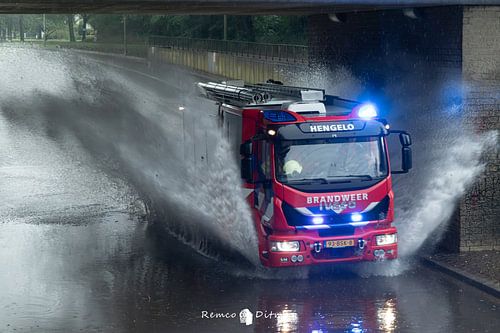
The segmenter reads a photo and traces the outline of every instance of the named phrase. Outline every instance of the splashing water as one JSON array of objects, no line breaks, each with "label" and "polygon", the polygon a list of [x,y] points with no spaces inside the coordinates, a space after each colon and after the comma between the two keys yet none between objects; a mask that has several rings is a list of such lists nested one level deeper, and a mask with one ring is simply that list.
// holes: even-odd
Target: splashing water
[{"label": "splashing water", "polygon": [[245,201],[240,184],[239,174],[236,163],[231,163],[232,159],[227,157],[232,148],[226,140],[220,139],[215,149],[209,172],[202,166],[192,167],[187,170],[187,176],[190,180],[183,192],[170,194],[172,200],[182,207],[181,210],[189,215],[188,220],[192,221],[194,228],[200,223],[211,223],[211,235],[224,242],[223,248],[236,251],[245,255],[253,264],[258,265],[258,256],[257,239],[251,218],[251,212]]},{"label": "splashing water", "polygon": [[478,135],[474,138],[466,136],[453,138],[451,143],[447,143],[447,152],[432,165],[427,168],[427,181],[422,184],[424,196],[421,200],[414,202],[410,209],[396,211],[399,221],[397,225],[400,236],[403,241],[400,244],[399,253],[401,257],[407,257],[416,253],[427,240],[432,237],[430,241],[433,245],[437,244],[445,230],[442,226],[450,220],[460,198],[465,194],[467,189],[482,172],[485,166],[481,161],[482,153],[494,147],[497,141],[497,133],[489,132],[482,135]]},{"label": "splashing water", "polygon": [[[407,129],[413,136],[414,167],[409,174],[394,177],[395,207],[395,225],[398,229],[399,255],[403,260],[432,250],[439,242],[456,210],[460,200],[484,170],[485,166],[483,157],[497,145],[497,133],[493,131],[480,133],[473,128],[468,120],[475,115],[468,114],[461,102],[469,89],[459,72],[451,70],[440,79],[418,65],[410,75],[388,85],[387,90],[388,95],[394,102],[391,112],[392,127]],[[392,157],[400,158],[400,153],[391,151]],[[450,92],[455,97],[450,99]]]},{"label": "splashing water", "polygon": [[[249,208],[244,200],[238,169],[228,142],[221,138],[216,122],[207,115],[207,102],[194,97],[194,79],[181,74],[167,73],[157,84],[164,84],[164,90],[154,90],[132,80],[123,72],[70,52],[53,52],[0,48],[0,64],[3,69],[3,78],[0,82],[0,108],[16,105],[16,112],[27,112],[31,121],[40,121],[40,126],[53,127],[73,136],[101,162],[111,160],[111,170],[119,168],[147,199],[158,216],[159,223],[171,234],[200,253],[217,258],[226,256],[225,251],[244,258],[255,266],[255,271],[234,269],[233,274],[265,278],[307,278],[307,269],[273,273],[259,265],[257,240]],[[361,276],[380,275],[396,275],[413,266],[412,258],[430,237],[434,245],[439,239],[459,200],[484,168],[481,159],[482,153],[497,143],[497,133],[464,135],[460,119],[448,109],[436,109],[421,101],[405,96],[402,91],[415,91],[403,82],[387,89],[397,103],[390,109],[395,111],[388,117],[394,128],[399,127],[413,134],[414,168],[408,175],[394,176],[393,181],[396,200],[396,224],[399,234],[400,260],[358,264],[352,269]],[[354,98],[362,91],[360,82],[343,67],[332,73],[320,68],[305,75],[291,75],[293,84],[326,88],[328,93]],[[177,111],[180,105],[186,106],[184,114]],[[390,152],[394,160],[398,158],[398,153]],[[179,86],[192,88],[182,90]],[[199,127],[208,129],[200,132]]]},{"label": "splashing water", "polygon": [[346,98],[355,99],[362,91],[362,86],[361,81],[354,77],[350,71],[346,67],[340,66],[333,68],[318,64],[314,64],[310,68],[283,73],[284,76],[290,81],[289,84],[302,87],[307,87],[319,89],[325,89],[326,93]]},{"label": "splashing water", "polygon": [[[165,91],[145,87],[131,80],[123,69],[117,70],[110,66],[103,65],[72,52],[50,52],[39,50],[1,47],[0,52],[0,65],[3,69],[0,85],[0,109],[12,119],[50,133],[56,141],[76,140],[95,157],[97,163],[127,178],[148,201],[156,216],[157,223],[178,239],[203,255],[226,258],[228,253],[244,258],[253,264],[258,265],[256,237],[248,208],[244,200],[236,163],[230,156],[228,143],[222,139],[214,122],[208,119],[209,111],[193,102],[187,107],[194,124],[210,129],[201,138],[187,128],[177,108],[184,101],[192,99],[181,91],[174,79],[160,82],[164,87]],[[209,144],[214,152],[210,164],[197,160],[199,147],[195,148],[192,161],[187,157],[188,145],[200,139],[204,147]],[[184,81],[194,81],[185,76]]]}]

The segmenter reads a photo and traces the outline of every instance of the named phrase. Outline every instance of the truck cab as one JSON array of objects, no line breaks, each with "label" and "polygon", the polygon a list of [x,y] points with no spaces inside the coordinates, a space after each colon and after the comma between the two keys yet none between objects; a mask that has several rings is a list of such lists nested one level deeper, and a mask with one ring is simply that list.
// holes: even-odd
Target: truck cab
[{"label": "truck cab", "polygon": [[[235,97],[216,98],[207,91],[207,96],[219,101],[219,113],[223,132],[238,150],[243,185],[247,190],[247,201],[251,208],[259,242],[259,256],[264,266],[280,267],[354,261],[393,259],[397,257],[397,230],[392,224],[394,217],[394,194],[392,188],[392,173],[407,173],[411,166],[411,139],[409,134],[403,131],[391,131],[387,121],[378,118],[376,107],[372,104],[347,100],[334,96],[325,95],[322,90],[282,86],[274,84],[264,84],[257,86],[243,87],[249,96],[253,93],[252,100],[239,104]],[[402,170],[391,170],[388,150],[387,137],[392,133],[399,134],[402,151]]]}]

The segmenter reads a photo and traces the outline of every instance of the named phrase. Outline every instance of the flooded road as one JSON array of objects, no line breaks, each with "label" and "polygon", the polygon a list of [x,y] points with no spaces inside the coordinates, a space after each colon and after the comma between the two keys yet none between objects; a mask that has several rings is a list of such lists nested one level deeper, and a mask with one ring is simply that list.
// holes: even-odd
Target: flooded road
[{"label": "flooded road", "polygon": [[[204,215],[223,214],[209,211],[208,204],[232,206],[233,211],[222,211],[225,216],[245,211],[229,200],[236,192],[230,187],[203,192],[214,181],[228,181],[228,174],[204,176],[198,187],[192,188],[176,170],[180,157],[193,156],[191,165],[203,167],[211,146],[176,150],[185,130],[176,95],[190,84],[170,85],[139,73],[151,73],[143,63],[118,60],[108,66],[102,57],[84,55],[84,67],[100,66],[100,71],[109,68],[148,91],[139,99],[129,98],[111,78],[105,84],[94,77],[76,80],[77,97],[58,92],[69,82],[59,87],[57,79],[48,90],[17,97],[4,93],[0,101],[0,318],[0,332],[364,332],[497,332],[500,326],[498,311],[499,301],[476,289],[417,264],[399,275],[361,277],[348,267],[314,270],[306,278],[298,279],[295,272],[256,277],[250,268],[253,250],[245,228],[227,221],[230,240],[216,224]],[[239,315],[244,308],[253,313],[253,324],[240,324]],[[196,199],[197,207],[183,207],[184,195]],[[187,188],[177,192],[177,184],[173,178],[180,178]],[[229,163],[222,158],[223,164],[231,171]],[[179,195],[164,198],[173,191]],[[177,135],[167,136],[166,130]]]},{"label": "flooded road", "polygon": [[[83,215],[79,217],[81,224],[39,224],[5,223],[1,225],[0,284],[0,332],[231,332],[237,331],[260,332],[362,332],[496,332],[500,324],[498,314],[498,301],[469,286],[425,268],[419,267],[396,277],[379,277],[363,278],[347,272],[314,275],[307,280],[264,280],[235,277],[217,269],[217,265],[177,245],[173,249],[167,242],[175,243],[147,228],[147,223],[131,219],[127,213],[114,212],[98,218]],[[259,316],[250,327],[240,324],[238,318],[203,319],[203,312],[238,314],[245,307]]]}]

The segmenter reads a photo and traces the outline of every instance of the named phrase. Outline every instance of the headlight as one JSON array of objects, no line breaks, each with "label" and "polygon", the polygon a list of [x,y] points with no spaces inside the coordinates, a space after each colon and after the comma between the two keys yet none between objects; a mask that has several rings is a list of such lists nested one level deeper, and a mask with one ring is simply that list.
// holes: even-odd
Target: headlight
[{"label": "headlight", "polygon": [[384,235],[377,235],[376,238],[376,242],[377,246],[380,246],[393,244],[397,242],[397,234],[386,234]]},{"label": "headlight", "polygon": [[323,224],[324,220],[324,218],[319,216],[317,216],[312,218],[312,223],[315,225]]},{"label": "headlight", "polygon": [[293,252],[298,251],[300,250],[300,246],[298,241],[279,241],[277,242],[271,242],[271,251],[274,252]]},{"label": "headlight", "polygon": [[363,219],[362,215],[358,213],[355,213],[351,215],[351,221],[355,222],[359,222]]}]

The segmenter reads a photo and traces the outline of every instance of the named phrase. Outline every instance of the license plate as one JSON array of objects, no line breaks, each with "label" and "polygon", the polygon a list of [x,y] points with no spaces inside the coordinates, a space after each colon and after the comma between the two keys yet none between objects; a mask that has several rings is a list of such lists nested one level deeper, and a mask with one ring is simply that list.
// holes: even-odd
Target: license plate
[{"label": "license plate", "polygon": [[353,239],[350,239],[346,240],[329,240],[325,241],[325,248],[333,248],[348,247],[353,246],[355,245],[355,241]]}]

